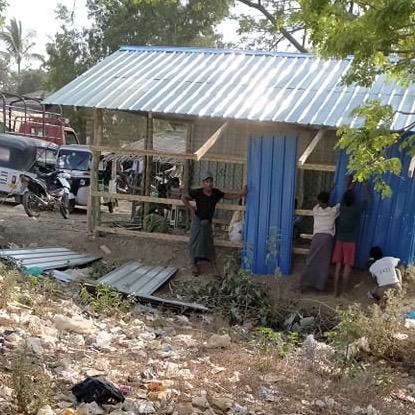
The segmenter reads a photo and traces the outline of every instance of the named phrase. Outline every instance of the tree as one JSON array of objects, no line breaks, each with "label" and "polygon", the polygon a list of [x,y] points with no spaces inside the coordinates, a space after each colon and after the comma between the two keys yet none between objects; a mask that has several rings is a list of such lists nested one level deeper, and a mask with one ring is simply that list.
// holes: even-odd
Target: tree
[{"label": "tree", "polygon": [[41,55],[34,53],[30,53],[30,51],[36,44],[30,40],[35,36],[35,32],[31,31],[25,35],[23,35],[22,26],[21,22],[14,18],[10,20],[10,24],[0,33],[0,40],[5,44],[7,51],[1,54],[6,57],[15,61],[17,68],[17,74],[20,75],[22,62],[24,60],[38,60],[43,61],[43,57]]},{"label": "tree", "polygon": [[306,41],[306,31],[303,23],[295,20],[293,17],[299,12],[299,6],[297,1],[289,0],[260,0],[256,1],[244,0],[237,0],[237,2],[250,8],[255,12],[259,12],[259,16],[255,16],[252,12],[248,14],[243,13],[238,15],[234,15],[232,18],[238,21],[239,25],[238,33],[241,37],[240,42],[250,48],[255,49],[261,49],[276,50],[279,45],[285,43],[285,48],[290,49],[290,48],[300,52],[307,52]]},{"label": "tree", "polygon": [[101,59],[115,51],[122,45],[158,45],[181,46],[214,46],[219,37],[215,32],[214,26],[228,15],[228,0],[189,0],[185,2],[178,0],[87,0],[88,14],[92,22],[91,27],[79,30],[71,27],[72,12],[62,5],[58,10],[58,17],[62,22],[61,31],[55,35],[54,41],[47,45],[48,60],[46,65],[49,69],[48,86],[51,90],[59,88],[82,73]]},{"label": "tree", "polygon": [[[415,67],[415,0],[365,0],[356,2],[344,0],[298,0],[302,10],[297,17],[308,29],[314,52],[324,57],[344,58],[349,55],[354,55],[352,68],[343,81],[349,84],[354,82],[367,87],[371,85],[377,75],[382,74],[394,81],[404,85],[414,79]],[[339,147],[345,150],[350,157],[348,167],[358,181],[372,179],[376,189],[384,196],[389,196],[393,193],[384,180],[384,173],[401,174],[401,165],[399,159],[387,157],[389,148],[398,144],[411,155],[415,155],[415,136],[411,134],[402,134],[390,131],[393,114],[392,108],[388,106],[381,106],[378,101],[372,101],[354,110],[352,115],[363,118],[365,124],[359,129],[352,129],[346,126],[339,130]]]}]

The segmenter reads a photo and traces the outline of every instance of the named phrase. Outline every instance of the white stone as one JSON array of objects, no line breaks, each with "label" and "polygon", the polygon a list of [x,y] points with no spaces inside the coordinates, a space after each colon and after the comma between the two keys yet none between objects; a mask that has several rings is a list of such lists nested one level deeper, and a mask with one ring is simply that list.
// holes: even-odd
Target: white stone
[{"label": "white stone", "polygon": [[50,406],[51,405],[45,405],[38,410],[37,415],[56,415]]},{"label": "white stone", "polygon": [[86,334],[90,333],[94,330],[94,326],[92,321],[81,318],[73,319],[75,318],[70,318],[60,314],[56,314],[53,318],[53,322],[58,330],[64,331],[68,331],[82,334]]},{"label": "white stone", "polygon": [[231,339],[229,335],[228,334],[220,335],[214,334],[205,342],[205,346],[208,348],[229,348],[231,343]]},{"label": "white stone", "polygon": [[105,411],[95,402],[91,402],[93,403],[82,403],[76,408],[77,414],[82,415],[101,415],[105,413]]},{"label": "white stone", "polygon": [[34,337],[30,337],[26,339],[26,344],[35,354],[39,355],[43,355],[44,351],[43,347],[42,347],[40,338]]}]

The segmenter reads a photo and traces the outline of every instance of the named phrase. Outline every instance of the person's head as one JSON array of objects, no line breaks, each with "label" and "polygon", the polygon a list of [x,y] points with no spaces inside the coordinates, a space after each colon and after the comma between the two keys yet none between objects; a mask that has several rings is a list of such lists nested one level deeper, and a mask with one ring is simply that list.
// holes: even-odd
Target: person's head
[{"label": "person's head", "polygon": [[329,200],[330,196],[328,192],[324,191],[318,194],[317,199],[321,207],[327,207],[329,204]]},{"label": "person's head", "polygon": [[213,174],[209,171],[205,171],[202,175],[202,180],[203,188],[207,189],[211,189],[213,186]]},{"label": "person's head", "polygon": [[344,205],[349,207],[350,206],[354,205],[356,198],[356,197],[355,193],[351,188],[344,193],[342,202]]},{"label": "person's head", "polygon": [[374,259],[376,261],[382,258],[383,258],[383,253],[382,249],[378,246],[375,246],[370,249],[370,257]]}]

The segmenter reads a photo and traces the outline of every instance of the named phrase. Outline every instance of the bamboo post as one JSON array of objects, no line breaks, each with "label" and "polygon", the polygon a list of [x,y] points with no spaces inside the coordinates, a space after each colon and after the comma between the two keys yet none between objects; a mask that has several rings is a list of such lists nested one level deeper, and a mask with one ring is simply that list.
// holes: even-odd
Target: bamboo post
[{"label": "bamboo post", "polygon": [[[101,225],[100,204],[100,197],[93,196],[93,192],[98,191],[98,175],[100,156],[101,152],[93,149],[92,154],[92,163],[90,173],[90,192],[88,210],[88,216],[87,218],[89,231],[95,236],[95,228]],[[98,147],[102,142],[103,128],[103,113],[102,109],[95,109],[94,114],[94,125],[93,144]]]}]

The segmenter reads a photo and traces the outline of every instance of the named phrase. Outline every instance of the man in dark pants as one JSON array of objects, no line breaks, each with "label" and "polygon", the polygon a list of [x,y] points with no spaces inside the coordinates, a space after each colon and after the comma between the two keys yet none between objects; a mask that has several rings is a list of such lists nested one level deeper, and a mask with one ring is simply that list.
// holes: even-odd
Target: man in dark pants
[{"label": "man in dark pants", "polygon": [[[241,198],[247,194],[246,185],[243,191],[233,194],[225,193],[218,189],[213,187],[213,176],[211,172],[207,171],[202,176],[202,187],[197,189],[190,190],[189,193],[182,196],[182,200],[184,204],[190,212],[191,220],[189,250],[192,263],[192,271],[193,275],[199,275],[200,271],[198,264],[198,260],[209,260],[216,275],[220,275],[217,265],[213,238],[212,221],[216,205],[219,200],[223,198],[228,200]],[[192,199],[196,202],[196,208],[189,203]]]}]

